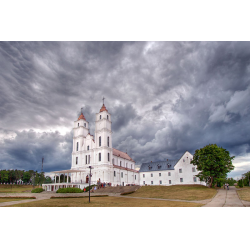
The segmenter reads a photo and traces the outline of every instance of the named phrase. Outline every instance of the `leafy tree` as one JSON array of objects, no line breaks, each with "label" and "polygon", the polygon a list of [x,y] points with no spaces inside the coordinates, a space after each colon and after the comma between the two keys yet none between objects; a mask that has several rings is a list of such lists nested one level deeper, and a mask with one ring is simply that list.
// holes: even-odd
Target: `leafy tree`
[{"label": "leafy tree", "polygon": [[196,176],[202,181],[204,181],[209,184],[209,187],[212,187],[217,181],[218,180],[222,178],[226,178],[227,173],[234,169],[234,166],[232,165],[232,161],[234,158],[234,156],[230,158],[230,154],[227,150],[217,146],[216,144],[209,144],[203,148],[199,149],[196,150],[192,161],[191,162],[192,164],[197,166],[197,170],[200,171]]},{"label": "leafy tree", "polygon": [[45,179],[44,183],[48,184],[46,183],[52,183],[52,180],[50,176],[46,176]]},{"label": "leafy tree", "polygon": [[24,172],[22,177],[22,181],[25,183],[26,183],[30,182],[31,176],[30,172],[28,171],[26,172]]}]

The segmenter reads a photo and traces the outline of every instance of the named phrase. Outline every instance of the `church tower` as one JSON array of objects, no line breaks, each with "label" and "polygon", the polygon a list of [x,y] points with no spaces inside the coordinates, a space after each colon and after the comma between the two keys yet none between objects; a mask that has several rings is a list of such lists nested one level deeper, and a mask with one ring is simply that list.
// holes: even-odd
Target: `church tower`
[{"label": "church tower", "polygon": [[95,132],[96,152],[96,163],[99,165],[111,166],[112,164],[113,152],[112,147],[112,143],[111,116],[105,106],[104,101],[104,97],[103,99],[103,105],[100,110],[96,115],[95,126]]},{"label": "church tower", "polygon": [[84,139],[88,134],[89,128],[89,124],[86,120],[82,112],[82,108],[81,111],[81,113],[78,119],[74,122],[73,135],[73,143],[72,162],[72,167],[77,167],[82,166],[83,162],[84,154],[83,156],[84,144]]}]

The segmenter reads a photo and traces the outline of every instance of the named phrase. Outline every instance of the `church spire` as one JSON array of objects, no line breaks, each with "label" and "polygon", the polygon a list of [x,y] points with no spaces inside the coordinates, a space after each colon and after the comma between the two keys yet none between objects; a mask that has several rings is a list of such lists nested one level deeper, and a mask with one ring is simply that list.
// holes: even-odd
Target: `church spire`
[{"label": "church spire", "polygon": [[83,114],[83,108],[81,108],[81,113],[78,119],[78,120],[83,119],[86,121],[86,120]]},{"label": "church spire", "polygon": [[103,97],[102,101],[103,99],[103,105],[100,110],[100,112],[107,111],[108,113],[108,111],[105,106],[104,102],[105,98]]}]

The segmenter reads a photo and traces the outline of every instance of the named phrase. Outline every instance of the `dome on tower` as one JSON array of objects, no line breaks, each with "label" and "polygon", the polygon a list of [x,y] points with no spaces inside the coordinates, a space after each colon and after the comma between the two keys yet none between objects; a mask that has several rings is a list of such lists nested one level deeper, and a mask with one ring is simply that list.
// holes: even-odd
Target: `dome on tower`
[{"label": "dome on tower", "polygon": [[103,103],[102,109],[101,107],[100,112],[107,111],[108,113],[108,111]]},{"label": "dome on tower", "polygon": [[86,121],[86,120],[83,114],[81,112],[81,114],[78,119],[78,120],[83,119]]}]

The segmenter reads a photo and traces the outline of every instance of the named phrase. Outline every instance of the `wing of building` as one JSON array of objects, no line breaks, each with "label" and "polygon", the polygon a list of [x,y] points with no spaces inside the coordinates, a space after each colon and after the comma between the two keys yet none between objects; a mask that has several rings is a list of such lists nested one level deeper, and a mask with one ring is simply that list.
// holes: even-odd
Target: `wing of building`
[{"label": "wing of building", "polygon": [[193,155],[187,151],[186,151],[179,160],[170,160],[155,162],[143,163],[139,171],[140,175],[140,185],[167,185],[190,184],[197,184],[206,185],[205,182],[201,182],[196,176],[198,173],[196,168],[197,167],[190,163],[193,158]]}]

